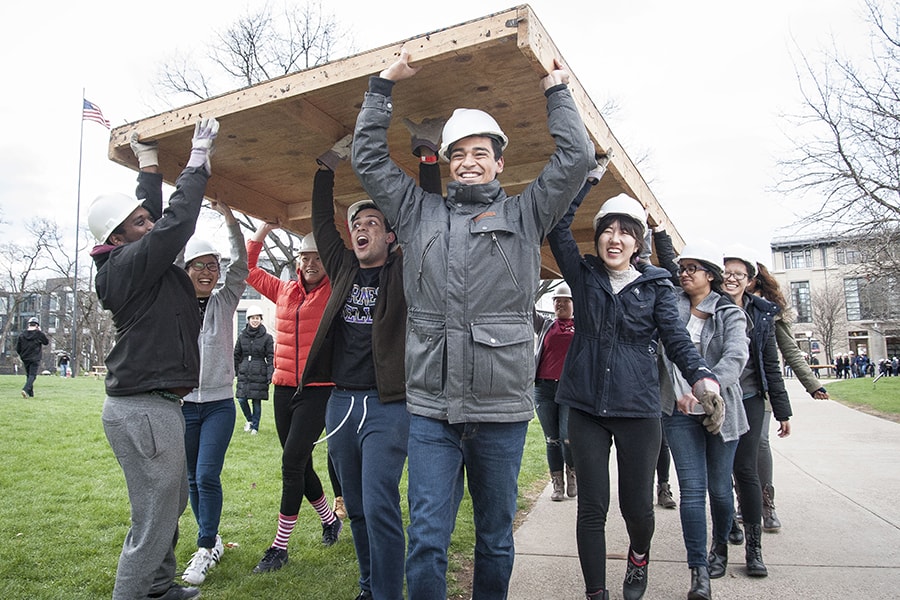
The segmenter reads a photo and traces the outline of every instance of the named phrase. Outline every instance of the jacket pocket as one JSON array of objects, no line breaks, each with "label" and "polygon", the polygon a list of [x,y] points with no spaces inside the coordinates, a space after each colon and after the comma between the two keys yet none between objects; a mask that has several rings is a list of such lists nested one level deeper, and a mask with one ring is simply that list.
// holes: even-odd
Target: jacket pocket
[{"label": "jacket pocket", "polygon": [[407,385],[410,391],[421,393],[431,396],[439,395],[443,389],[443,382],[445,347],[445,324],[441,321],[420,320],[410,316],[408,323],[408,328],[406,338],[406,359],[405,364]]},{"label": "jacket pocket", "polygon": [[531,382],[533,371],[533,329],[525,323],[499,323],[485,324],[472,324],[473,347],[473,388],[476,395],[484,399],[499,398],[520,397]]}]

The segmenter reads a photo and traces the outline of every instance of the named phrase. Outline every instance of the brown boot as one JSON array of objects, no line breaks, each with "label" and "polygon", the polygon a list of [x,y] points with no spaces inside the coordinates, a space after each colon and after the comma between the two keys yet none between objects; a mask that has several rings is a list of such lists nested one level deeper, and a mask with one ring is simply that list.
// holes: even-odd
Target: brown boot
[{"label": "brown boot", "polygon": [[675,509],[677,505],[673,498],[669,482],[657,484],[657,503],[662,507],[668,509]]},{"label": "brown boot", "polygon": [[577,486],[576,475],[574,467],[565,466],[566,478],[566,493],[568,497],[573,498],[577,496]]},{"label": "brown boot", "polygon": [[342,520],[346,519],[347,515],[344,503],[342,496],[338,496],[334,498],[333,507],[333,511],[338,518]]},{"label": "brown boot", "polygon": [[551,472],[551,479],[553,487],[553,491],[551,495],[551,500],[557,502],[562,501],[565,496],[563,477],[563,471],[557,471],[555,472]]},{"label": "brown boot", "polygon": [[763,488],[763,532],[776,533],[781,529],[781,524],[775,511],[774,498],[774,487],[767,483]]}]

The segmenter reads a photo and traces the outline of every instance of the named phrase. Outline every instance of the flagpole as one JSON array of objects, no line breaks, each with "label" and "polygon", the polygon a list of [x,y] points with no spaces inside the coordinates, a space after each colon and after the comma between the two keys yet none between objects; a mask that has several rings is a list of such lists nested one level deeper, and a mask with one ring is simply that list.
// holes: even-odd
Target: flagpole
[{"label": "flagpole", "polygon": [[76,212],[75,251],[73,287],[72,346],[72,350],[70,356],[70,364],[75,364],[72,368],[72,376],[77,375],[78,369],[80,362],[80,354],[78,350],[78,308],[79,304],[78,291],[78,264],[79,248],[80,226],[80,207],[81,187],[84,119],[84,110],[85,90],[83,87],[82,94],[82,107],[80,123],[79,157],[78,166],[78,184],[77,189]]}]

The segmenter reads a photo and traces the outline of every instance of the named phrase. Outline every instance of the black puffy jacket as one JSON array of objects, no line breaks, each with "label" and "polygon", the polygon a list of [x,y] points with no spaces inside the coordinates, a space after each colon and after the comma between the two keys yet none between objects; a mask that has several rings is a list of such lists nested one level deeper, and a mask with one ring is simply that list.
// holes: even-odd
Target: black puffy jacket
[{"label": "black puffy jacket", "polygon": [[237,378],[237,386],[235,396],[239,398],[261,400],[268,400],[268,392],[274,369],[274,344],[272,336],[267,333],[265,326],[261,324],[256,328],[252,328],[247,324],[237,339],[234,350],[234,365]]}]

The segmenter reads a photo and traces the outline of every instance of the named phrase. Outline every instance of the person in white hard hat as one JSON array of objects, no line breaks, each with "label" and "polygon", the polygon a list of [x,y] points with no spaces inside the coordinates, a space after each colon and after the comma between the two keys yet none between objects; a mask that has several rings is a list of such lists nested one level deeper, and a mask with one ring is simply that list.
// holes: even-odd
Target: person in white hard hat
[{"label": "person in white hard hat", "polygon": [[258,434],[260,423],[263,400],[268,400],[269,389],[274,371],[274,339],[263,324],[263,311],[257,304],[247,308],[245,315],[247,324],[239,335],[233,351],[234,365],[237,381],[235,394],[246,421],[244,431],[253,435]]},{"label": "person in white hard hat", "polygon": [[[282,450],[282,485],[275,538],[254,569],[253,573],[264,573],[280,569],[289,561],[288,544],[298,520],[299,512],[304,496],[316,512],[322,527],[322,542],[326,547],[335,544],[343,527],[342,520],[330,506],[321,481],[314,468],[312,455],[314,444],[324,429],[326,404],[333,385],[329,380],[302,385],[302,375],[308,364],[309,350],[331,292],[331,283],[322,264],[314,236],[310,234],[303,236],[295,264],[297,280],[282,280],[257,265],[265,238],[279,225],[275,221],[262,224],[247,243],[250,273],[246,282],[275,304],[275,363],[272,377],[274,422]],[[333,491],[340,496],[336,477],[332,477]]]},{"label": "person in white hard hat", "polygon": [[[123,542],[112,599],[159,598],[174,600],[197,597],[201,591],[195,587],[182,587],[173,581],[176,569],[175,543],[178,537],[178,520],[188,502],[188,483],[184,435],[185,423],[181,408],[182,398],[199,385],[200,357],[198,341],[201,321],[190,276],[175,261],[194,232],[210,172],[210,152],[218,131],[218,121],[204,118],[195,125],[190,157],[164,212],[156,145],[140,141],[136,131],[130,142],[139,164],[137,199],[121,194],[100,195],[90,206],[87,222],[98,243],[91,252],[96,266],[95,289],[102,306],[111,312],[117,333],[116,342],[106,359],[106,398],[102,413],[104,431],[124,473],[131,506],[131,527]],[[155,448],[153,452],[134,452],[135,448]]]},{"label": "person in white hard hat", "polygon": [[[698,240],[683,248],[677,259],[680,287],[676,291],[680,322],[685,324],[693,342],[718,378],[724,405],[724,417],[718,429],[704,425],[706,417],[703,407],[697,404],[689,386],[668,356],[668,349],[664,347],[662,353],[665,376],[661,377],[661,400],[663,429],[675,460],[680,492],[680,517],[691,582],[688,597],[703,600],[712,597],[710,580],[723,576],[727,565],[727,539],[733,511],[731,468],[739,437],[748,429],[739,380],[748,356],[745,313],[722,290],[721,252],[706,241]],[[710,500],[713,529],[711,547],[707,555],[707,494]]]},{"label": "person in white hard hat", "polygon": [[[358,600],[403,597],[405,543],[399,486],[407,454],[409,414],[405,402],[405,346],[407,310],[403,286],[403,261],[391,225],[373,201],[365,198],[350,205],[345,213],[350,245],[346,246],[335,222],[333,194],[335,171],[341,161],[322,161],[316,174],[312,204],[312,224],[325,268],[333,280],[333,290],[310,353],[302,382],[333,381],[335,385],[327,404],[326,426],[329,451],[340,479],[360,570]],[[434,121],[407,124],[413,136],[413,153],[421,157],[435,156],[436,145]],[[419,176],[426,190],[441,192],[440,167],[436,161],[419,160]]]},{"label": "person in white hard hat", "polygon": [[21,392],[23,398],[34,398],[34,384],[40,369],[43,347],[49,344],[49,339],[41,330],[39,320],[35,317],[30,317],[25,330],[20,333],[16,341],[16,351],[23,364],[26,374],[26,380]]},{"label": "person in white hard hat", "polygon": [[535,407],[545,438],[547,459],[553,487],[551,501],[562,501],[566,497],[577,497],[577,480],[568,435],[568,407],[555,403],[555,396],[565,357],[575,330],[574,316],[571,291],[568,285],[560,283],[551,297],[556,318],[545,318],[534,310],[534,330],[538,338],[535,348],[535,385],[534,389]]},{"label": "person in white hard hat", "polygon": [[734,458],[734,478],[743,524],[747,575],[754,577],[766,577],[768,573],[761,551],[763,494],[758,471],[759,450],[767,402],[771,404],[772,413],[779,424],[777,436],[784,437],[790,436],[792,408],[784,383],[777,348],[775,322],[782,309],[775,303],[751,293],[751,285],[756,277],[757,259],[754,253],[746,247],[735,246],[726,250],[724,258],[724,290],[748,315],[751,324],[749,346],[750,357],[741,376],[743,404],[751,428],[741,436]]},{"label": "person in white hard hat", "polygon": [[446,598],[447,552],[466,476],[476,513],[473,595],[478,598],[505,598],[514,559],[513,523],[516,511],[517,480],[528,422],[533,418],[533,295],[540,273],[540,244],[563,213],[595,161],[593,148],[568,86],[569,72],[556,60],[540,83],[548,108],[548,126],[557,148],[537,179],[516,196],[508,197],[497,178],[505,169],[506,134],[492,116],[478,109],[457,109],[444,125],[439,155],[450,163],[446,197],[426,191],[390,160],[386,135],[394,105],[391,93],[395,83],[413,76],[419,69],[410,65],[410,53],[403,47],[398,60],[371,80],[356,123],[351,162],[364,188],[394,228],[404,252],[404,282],[409,311],[406,351],[407,406],[411,415],[408,468],[410,512],[407,587],[410,600]]},{"label": "person in white hard hat", "polygon": [[185,420],[185,438],[189,483],[190,505],[198,526],[197,547],[182,575],[182,579],[189,584],[198,585],[204,582],[209,570],[220,562],[224,547],[219,531],[223,502],[223,494],[220,476],[235,424],[233,343],[234,337],[233,317],[245,288],[245,279],[249,273],[246,248],[240,226],[229,207],[223,202],[212,200],[209,206],[224,217],[229,239],[229,259],[220,287],[221,257],[216,247],[208,240],[195,236],[185,245],[184,268],[193,283],[201,319],[200,346],[200,384],[185,397],[182,409]]},{"label": "person in white hard hat", "polygon": [[715,376],[699,354],[679,318],[669,271],[634,261],[642,253],[648,218],[641,203],[622,193],[605,201],[594,218],[594,254],[582,255],[569,227],[584,196],[578,195],[547,238],[554,257],[573,293],[576,327],[557,390],[556,401],[570,408],[568,429],[579,485],[576,536],[587,598],[601,600],[610,597],[606,582],[606,556],[605,525],[610,491],[609,472],[610,448],[615,442],[619,473],[629,473],[618,481],[619,506],[626,523],[630,541],[622,590],[625,600],[642,599],[647,587],[650,546],[654,530],[653,493],[654,474],[660,447],[661,426],[660,393],[655,341],[659,338],[695,396],[709,399],[719,397]]}]

